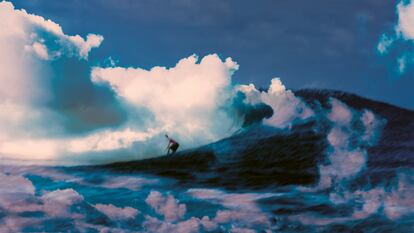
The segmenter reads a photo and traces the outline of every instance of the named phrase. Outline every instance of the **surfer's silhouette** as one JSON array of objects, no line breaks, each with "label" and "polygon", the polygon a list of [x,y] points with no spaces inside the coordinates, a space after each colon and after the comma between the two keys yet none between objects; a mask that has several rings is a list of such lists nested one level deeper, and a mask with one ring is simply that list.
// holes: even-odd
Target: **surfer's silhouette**
[{"label": "surfer's silhouette", "polygon": [[167,135],[165,135],[168,140],[169,141],[166,149],[168,150],[167,153],[167,155],[174,154],[177,150],[179,146],[179,143],[174,140],[171,138],[166,134]]}]

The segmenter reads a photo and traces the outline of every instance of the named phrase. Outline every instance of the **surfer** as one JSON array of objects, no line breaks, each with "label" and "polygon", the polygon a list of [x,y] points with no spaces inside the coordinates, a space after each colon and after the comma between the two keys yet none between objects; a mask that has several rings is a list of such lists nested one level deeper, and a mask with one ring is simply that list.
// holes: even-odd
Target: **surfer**
[{"label": "surfer", "polygon": [[166,134],[167,135],[165,135],[168,140],[169,141],[166,149],[168,150],[167,153],[168,156],[170,153],[173,154],[176,152],[179,146],[179,143],[174,140],[171,138]]}]

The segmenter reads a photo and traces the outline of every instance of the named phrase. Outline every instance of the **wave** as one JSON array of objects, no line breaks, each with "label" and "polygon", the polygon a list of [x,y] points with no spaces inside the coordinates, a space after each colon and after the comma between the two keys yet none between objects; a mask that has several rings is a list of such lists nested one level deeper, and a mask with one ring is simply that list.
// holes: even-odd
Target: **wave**
[{"label": "wave", "polygon": [[[321,177],[317,166],[326,162],[326,156],[329,152],[330,147],[327,137],[332,127],[327,119],[319,117],[295,125],[289,129],[279,129],[261,124],[257,124],[238,132],[230,137],[218,141],[195,149],[180,152],[173,156],[110,164],[98,168],[110,169],[122,172],[146,172],[164,176],[173,177],[192,184],[222,186],[232,189],[243,188],[265,188],[276,185],[307,185],[314,184]],[[365,146],[367,150],[367,163],[356,182],[361,182],[369,180],[372,184],[383,182],[383,178],[392,178],[396,176],[399,170],[413,167],[414,149],[413,141],[414,137],[414,124],[412,120],[414,116],[414,112],[409,110],[342,92],[323,90],[312,90],[308,89],[295,92],[300,97],[320,116],[329,107],[331,98],[336,98],[356,110],[371,109],[379,118],[386,119],[386,123],[375,145]]]}]

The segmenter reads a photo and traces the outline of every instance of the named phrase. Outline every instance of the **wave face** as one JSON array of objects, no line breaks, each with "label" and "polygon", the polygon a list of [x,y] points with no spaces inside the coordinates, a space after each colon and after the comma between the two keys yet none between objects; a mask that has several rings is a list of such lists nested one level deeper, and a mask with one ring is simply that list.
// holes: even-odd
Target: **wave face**
[{"label": "wave face", "polygon": [[300,90],[294,93],[311,108],[315,117],[297,122],[286,128],[278,128],[258,123],[252,124],[229,137],[198,148],[181,151],[173,156],[95,166],[61,167],[21,166],[0,166],[0,219],[2,232],[37,231],[54,232],[58,231],[87,232],[393,232],[410,233],[414,227],[414,175],[413,171],[414,141],[414,112],[342,92],[321,90]]},{"label": "wave face", "polygon": [[310,184],[316,181],[318,172],[317,167],[318,161],[322,160],[325,144],[323,135],[313,132],[310,123],[296,127],[289,132],[262,125],[256,125],[236,135],[196,149],[180,152],[173,156],[123,163],[117,163],[104,166],[104,168],[122,172],[146,172],[158,175],[177,178],[184,182],[206,185],[220,186],[237,189],[242,187],[255,188],[265,187],[269,185],[292,184]]},{"label": "wave face", "polygon": [[[178,178],[185,182],[218,185],[222,185],[227,188],[237,188],[241,187],[258,188],[270,185],[281,185],[296,184],[305,185],[312,184],[317,181],[319,176],[318,165],[324,162],[325,156],[329,151],[327,139],[331,125],[324,119],[317,118],[306,122],[294,125],[291,129],[285,130],[259,124],[252,126],[237,133],[230,137],[199,148],[180,152],[172,157],[166,157],[123,163],[110,164],[104,167],[120,171],[143,171]],[[330,108],[330,98],[336,98],[357,111],[368,109],[372,110],[385,123],[375,145],[367,146],[367,159],[366,168],[359,176],[378,184],[383,181],[378,177],[396,178],[399,169],[411,169],[414,165],[414,121],[414,112],[387,104],[374,101],[350,94],[337,91],[315,90],[302,90],[294,92],[321,115],[323,110]]]},{"label": "wave face", "polygon": [[375,101],[364,98],[351,94],[338,91],[314,90],[301,90],[294,93],[303,98],[309,104],[321,103],[322,105],[327,106],[328,99],[332,97],[339,99],[349,106],[357,110],[369,109],[386,121],[377,143],[368,149],[368,153],[367,168],[361,177],[369,177],[372,182],[379,183],[386,179],[395,178],[400,170],[412,169],[414,166],[414,112],[409,110],[393,106],[389,104]]}]

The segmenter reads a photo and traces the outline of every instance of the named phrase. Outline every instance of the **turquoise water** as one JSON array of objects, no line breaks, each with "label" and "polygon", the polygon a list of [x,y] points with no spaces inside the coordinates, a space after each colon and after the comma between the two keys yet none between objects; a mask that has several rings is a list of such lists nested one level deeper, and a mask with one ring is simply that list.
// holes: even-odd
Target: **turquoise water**
[{"label": "turquoise water", "polygon": [[54,167],[1,167],[0,205],[1,209],[1,232],[186,232],[408,232],[412,232],[414,226],[413,203],[412,176],[400,176],[398,183],[388,189],[382,188],[368,188],[364,190],[327,192],[308,187],[290,186],[252,191],[248,190],[233,192],[211,187],[202,187],[192,188],[190,184],[181,185],[179,180],[139,174],[113,173],[108,171],[84,168],[80,170]]}]

